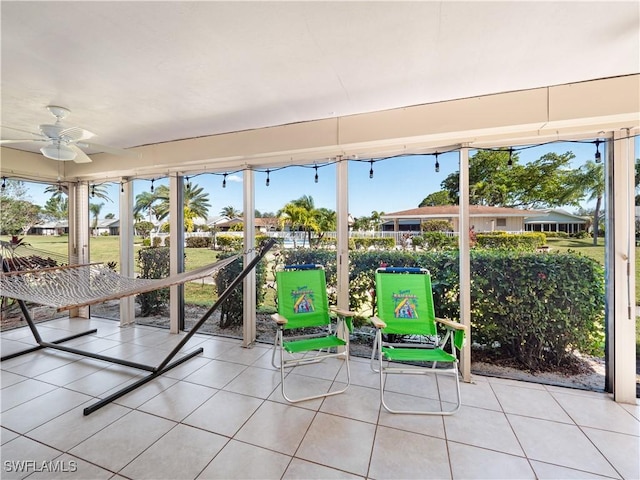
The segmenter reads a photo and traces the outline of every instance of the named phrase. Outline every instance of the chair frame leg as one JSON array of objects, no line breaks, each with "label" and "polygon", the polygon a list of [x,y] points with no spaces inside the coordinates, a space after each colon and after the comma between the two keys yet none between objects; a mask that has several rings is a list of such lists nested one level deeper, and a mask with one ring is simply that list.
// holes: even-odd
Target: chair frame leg
[{"label": "chair frame leg", "polygon": [[[351,382],[349,351],[349,342],[345,346],[345,351],[329,355],[323,355],[322,358],[314,358],[307,360],[302,359],[285,361],[284,357],[283,334],[281,329],[278,329],[274,344],[274,349],[272,353],[272,365],[280,370],[281,378],[281,392],[284,399],[290,403],[297,403],[310,400],[327,397],[343,393],[347,390]],[[339,390],[331,391],[321,394],[298,398],[292,398],[286,393],[285,380],[285,368],[293,368],[313,363],[318,363],[327,358],[338,358],[343,357],[346,364],[347,380],[345,387]],[[279,349],[280,365],[275,365],[276,348]]]},{"label": "chair frame leg", "polygon": [[[424,368],[420,369],[416,368],[387,367],[385,368],[383,362],[388,361],[383,359],[381,331],[378,331],[374,345],[378,347],[377,351],[378,355],[378,368],[376,371],[373,367],[373,361],[376,349],[372,353],[372,359],[371,366],[379,375],[380,381],[380,401],[385,410],[393,414],[435,415],[446,416],[455,414],[461,408],[461,400],[458,370],[458,362],[453,363],[451,369],[440,371],[435,370],[435,361],[432,368]],[[436,379],[439,374],[444,375],[452,375],[455,377],[456,393],[456,407],[452,410],[440,410],[434,411],[412,410],[397,410],[390,407],[385,400],[384,393],[385,390],[386,376],[390,374],[406,374],[425,375],[434,374]]]}]

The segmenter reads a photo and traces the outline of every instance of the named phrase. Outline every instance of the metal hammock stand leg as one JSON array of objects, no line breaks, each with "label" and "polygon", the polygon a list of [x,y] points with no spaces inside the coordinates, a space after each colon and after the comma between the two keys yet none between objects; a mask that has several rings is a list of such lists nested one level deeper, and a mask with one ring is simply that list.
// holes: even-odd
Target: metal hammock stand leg
[{"label": "metal hammock stand leg", "polygon": [[[159,365],[153,366],[116,358],[61,345],[61,343],[86,335],[96,333],[98,329],[94,329],[49,342],[42,339],[29,312],[23,299],[17,299],[23,315],[38,345],[34,347],[2,357],[0,361],[2,361],[45,348],[49,348],[138,369],[150,372],[150,374],[89,406],[85,408],[83,412],[86,416],[143,385],[203,352],[203,348],[199,348],[174,361],[173,359],[220,305],[255,267],[277,241],[270,239],[262,247],[258,254],[247,265],[218,298],[217,300],[173,349]],[[131,294],[140,293],[137,291]]]}]

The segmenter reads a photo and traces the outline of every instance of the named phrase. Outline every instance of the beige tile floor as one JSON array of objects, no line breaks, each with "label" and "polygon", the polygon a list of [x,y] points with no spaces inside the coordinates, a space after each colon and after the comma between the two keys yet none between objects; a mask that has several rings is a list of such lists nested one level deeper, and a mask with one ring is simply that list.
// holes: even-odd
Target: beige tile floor
[{"label": "beige tile floor", "polygon": [[[90,415],[83,416],[82,409],[143,375],[140,371],[56,351],[39,351],[1,363],[1,478],[60,479],[358,479],[515,479],[640,478],[640,406],[616,404],[605,394],[478,376],[461,386],[463,405],[457,414],[445,418],[389,414],[380,408],[376,376],[365,359],[352,358],[352,385],[343,395],[291,405],[281,398],[279,373],[270,366],[270,347],[262,344],[246,350],[234,339],[195,335],[186,349],[202,346],[205,352]],[[66,342],[79,348],[156,365],[176,343],[176,337],[163,330],[143,326],[120,328],[115,321],[58,319],[39,326],[44,338],[55,339],[88,328],[98,328],[97,334]],[[452,400],[451,380],[434,381],[413,376],[409,380],[393,378],[389,400],[401,405],[436,404]],[[296,370],[288,376],[294,394],[329,388],[345,381],[344,362],[337,360]],[[1,334],[3,356],[33,343],[27,328]]]}]

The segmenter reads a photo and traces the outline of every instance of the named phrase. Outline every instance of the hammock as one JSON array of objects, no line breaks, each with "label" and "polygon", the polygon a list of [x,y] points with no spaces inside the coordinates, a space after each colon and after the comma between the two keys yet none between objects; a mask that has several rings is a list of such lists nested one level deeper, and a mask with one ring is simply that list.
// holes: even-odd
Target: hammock
[{"label": "hammock", "polygon": [[36,303],[56,308],[59,312],[160,289],[210,276],[237,259],[239,254],[197,269],[161,279],[149,279],[133,278],[122,276],[104,264],[99,263],[41,268],[4,273],[0,274],[0,296]]},{"label": "hammock", "polygon": [[[127,385],[84,409],[84,415],[88,415],[203,352],[202,347],[173,360],[219,306],[230,296],[232,292],[274,245],[276,240],[271,239],[263,243],[257,256],[253,258],[219,296],[217,300],[159,364],[155,366],[109,356],[62,345],[64,342],[97,332],[96,328],[52,341],[46,341],[42,339],[24,302],[29,301],[55,307],[60,311],[125,297],[195,280],[210,275],[238,259],[239,254],[195,270],[157,280],[124,277],[102,264],[73,265],[36,268],[40,264],[31,266],[29,270],[13,271],[0,274],[0,295],[17,299],[25,319],[37,343],[36,346],[1,357],[0,362],[5,360],[46,348],[72,353],[91,358],[144,370],[150,373],[131,384]],[[6,258],[2,257],[3,269],[10,269]]]}]

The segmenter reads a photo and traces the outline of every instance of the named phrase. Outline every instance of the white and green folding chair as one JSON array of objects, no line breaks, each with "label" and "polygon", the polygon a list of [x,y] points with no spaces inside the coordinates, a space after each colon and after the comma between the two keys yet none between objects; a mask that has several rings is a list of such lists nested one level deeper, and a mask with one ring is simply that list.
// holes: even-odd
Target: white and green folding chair
[{"label": "white and green folding chair", "polygon": [[[349,332],[352,328],[351,319],[355,313],[334,308],[329,309],[327,295],[325,271],[321,265],[306,264],[285,266],[282,270],[276,271],[278,313],[271,315],[277,324],[277,328],[272,357],[273,367],[280,369],[282,394],[286,400],[293,403],[342,393],[350,386],[349,351]],[[343,388],[301,398],[292,398],[286,393],[287,369],[319,362],[330,357],[342,357],[345,361],[347,376],[347,385]],[[276,353],[279,353],[279,363],[276,362]],[[332,320],[335,315],[335,325]]]},{"label": "white and green folding chair", "polygon": [[[435,415],[451,415],[461,407],[457,352],[464,343],[466,327],[459,323],[444,319],[436,318],[434,308],[430,275],[427,270],[419,268],[395,267],[378,268],[375,275],[377,316],[371,317],[371,323],[377,328],[371,360],[371,368],[380,375],[380,400],[385,409],[391,413]],[[403,410],[392,408],[385,399],[385,385],[388,374],[415,374],[450,375],[455,378],[456,404],[452,410]],[[444,330],[442,338],[438,325]]]}]

